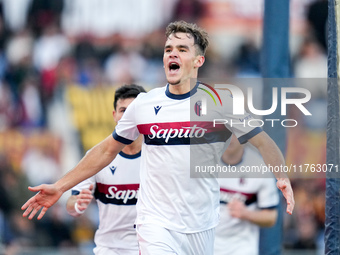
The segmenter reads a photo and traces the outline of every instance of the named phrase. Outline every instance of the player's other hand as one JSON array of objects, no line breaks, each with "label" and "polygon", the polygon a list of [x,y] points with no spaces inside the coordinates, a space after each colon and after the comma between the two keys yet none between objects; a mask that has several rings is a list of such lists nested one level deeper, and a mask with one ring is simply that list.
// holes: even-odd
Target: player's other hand
[{"label": "player's other hand", "polygon": [[287,207],[286,212],[291,215],[293,211],[295,204],[294,196],[290,181],[289,180],[288,178],[282,178],[277,180],[277,186],[281,191],[286,200],[287,204]]},{"label": "player's other hand", "polygon": [[228,204],[227,206],[229,210],[230,215],[235,218],[244,219],[246,212],[247,214],[247,209],[244,203],[237,199],[232,199]]},{"label": "player's other hand", "polygon": [[28,187],[29,190],[34,192],[38,192],[35,196],[31,197],[21,208],[21,209],[26,211],[23,213],[23,217],[30,216],[27,218],[31,220],[38,212],[42,207],[42,209],[37,219],[40,220],[44,215],[48,209],[50,207],[57,202],[63,193],[63,192],[57,189],[54,184],[46,185],[48,184],[43,184],[38,186],[32,187]]},{"label": "player's other hand", "polygon": [[94,187],[94,186],[92,183],[89,188],[90,189],[83,189],[77,196],[77,201],[76,199],[77,206],[80,211],[85,211],[88,206],[93,198],[92,192]]}]

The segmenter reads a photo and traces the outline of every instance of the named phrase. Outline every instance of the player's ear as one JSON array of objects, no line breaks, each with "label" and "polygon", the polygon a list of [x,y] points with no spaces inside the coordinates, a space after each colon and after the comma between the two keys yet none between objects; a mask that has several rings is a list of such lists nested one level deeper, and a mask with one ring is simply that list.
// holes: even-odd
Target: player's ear
[{"label": "player's ear", "polygon": [[113,118],[117,123],[116,119],[116,116],[117,114],[115,110],[113,110],[112,113]]},{"label": "player's ear", "polygon": [[195,58],[194,63],[194,67],[197,68],[201,67],[204,63],[205,61],[205,57],[201,55],[197,55]]}]

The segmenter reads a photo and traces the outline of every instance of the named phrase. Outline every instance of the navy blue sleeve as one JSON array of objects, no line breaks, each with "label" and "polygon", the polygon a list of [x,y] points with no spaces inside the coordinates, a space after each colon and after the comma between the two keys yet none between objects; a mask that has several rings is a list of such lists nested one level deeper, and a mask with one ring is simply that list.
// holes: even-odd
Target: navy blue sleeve
[{"label": "navy blue sleeve", "polygon": [[125,138],[118,135],[115,130],[114,130],[112,134],[113,138],[119,142],[124,143],[122,144],[128,145],[132,143],[134,141]]},{"label": "navy blue sleeve", "polygon": [[263,131],[261,127],[256,127],[256,128],[252,130],[248,133],[238,138],[238,139],[240,143],[240,144],[244,144],[245,143],[250,139],[259,133]]}]

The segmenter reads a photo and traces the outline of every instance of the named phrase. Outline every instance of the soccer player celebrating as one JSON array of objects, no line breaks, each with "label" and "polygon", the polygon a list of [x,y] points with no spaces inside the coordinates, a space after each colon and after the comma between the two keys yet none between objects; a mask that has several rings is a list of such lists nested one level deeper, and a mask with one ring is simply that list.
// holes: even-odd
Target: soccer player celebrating
[{"label": "soccer player celebrating", "polygon": [[[168,83],[165,87],[153,89],[147,93],[140,94],[129,106],[113,133],[89,151],[75,167],[54,184],[29,187],[31,191],[39,192],[21,207],[25,211],[23,215],[32,219],[37,212],[42,209],[37,219],[41,219],[49,207],[55,203],[63,193],[81,181],[97,173],[112,161],[125,145],[132,143],[141,133],[144,137],[141,160],[140,189],[138,194],[136,228],[141,254],[180,254],[193,255],[202,254],[206,255],[213,254],[214,246],[214,229],[218,223],[219,203],[219,186],[216,178],[190,178],[190,148],[202,148],[207,160],[219,157],[223,150],[222,138],[228,139],[233,132],[242,143],[249,141],[259,150],[266,164],[273,166],[281,166],[285,163],[282,154],[272,139],[260,128],[241,125],[240,118],[229,114],[238,125],[232,126],[226,126],[225,134],[218,136],[218,140],[201,139],[204,132],[209,129],[202,126],[200,121],[191,127],[190,114],[190,99],[203,91],[198,89],[199,83],[192,85],[191,81],[196,79],[198,75],[198,70],[204,63],[205,59],[204,55],[208,44],[208,36],[206,32],[194,24],[181,21],[168,24],[166,31],[167,38],[164,49],[163,62]],[[291,214],[294,207],[294,199],[290,181],[284,173],[276,173],[277,185],[287,200],[287,212]],[[221,119],[223,112],[214,111]],[[198,144],[191,142],[191,138],[197,139]],[[231,97],[223,97],[223,100],[231,100]],[[204,151],[209,147],[209,152]],[[198,159],[205,160],[202,156]]]}]

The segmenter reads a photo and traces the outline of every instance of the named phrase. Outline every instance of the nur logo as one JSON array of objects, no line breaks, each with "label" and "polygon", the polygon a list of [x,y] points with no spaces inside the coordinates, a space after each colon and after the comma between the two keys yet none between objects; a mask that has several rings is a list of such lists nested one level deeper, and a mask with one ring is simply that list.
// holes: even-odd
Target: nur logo
[{"label": "nur logo", "polygon": [[[222,102],[220,97],[216,90],[211,86],[207,84],[203,83],[200,83],[197,89],[199,89],[207,93],[212,99],[215,105],[217,106],[217,99],[219,103],[222,107]],[[206,115],[207,113],[207,106],[206,98],[202,98],[202,100],[196,102],[194,107],[195,113],[199,116]]]},{"label": "nur logo", "polygon": [[[283,116],[287,115],[286,109],[288,104],[293,104],[305,115],[313,115],[302,105],[308,102],[311,98],[311,92],[304,88],[292,87],[281,87],[281,115]],[[238,87],[234,85],[228,84],[215,84],[215,87],[220,90],[228,90],[231,95],[234,115],[245,115],[245,97],[242,90]],[[272,105],[270,109],[260,110],[255,108],[253,104],[253,92],[252,88],[248,88],[247,105],[249,112],[255,115],[265,116],[274,113],[278,106],[279,99],[278,92],[278,88],[274,87],[272,89]],[[198,89],[205,91],[213,100],[213,101],[217,107],[217,100],[215,100],[215,95],[222,106],[222,102],[220,96],[212,86],[205,84],[201,83]],[[205,115],[207,114],[207,103],[206,98],[203,98],[199,104],[198,101],[195,105],[195,111],[198,116]],[[291,93],[300,94],[298,97],[287,96]],[[196,110],[197,107],[200,110]]]}]

